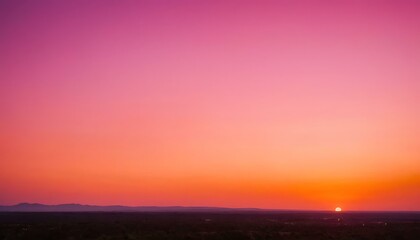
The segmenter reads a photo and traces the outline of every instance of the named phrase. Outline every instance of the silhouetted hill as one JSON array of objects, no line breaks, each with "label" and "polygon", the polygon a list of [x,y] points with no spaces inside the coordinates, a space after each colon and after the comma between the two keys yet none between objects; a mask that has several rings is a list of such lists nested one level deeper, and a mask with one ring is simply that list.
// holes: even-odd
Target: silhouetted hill
[{"label": "silhouetted hill", "polygon": [[157,206],[135,206],[135,207],[115,205],[107,206],[86,205],[76,204],[67,204],[51,205],[47,205],[36,203],[20,203],[20,204],[9,206],[0,206],[0,212],[221,212],[244,211],[260,211],[260,209],[254,208],[233,208],[211,207],[194,207],[172,206],[167,206],[163,207]]}]

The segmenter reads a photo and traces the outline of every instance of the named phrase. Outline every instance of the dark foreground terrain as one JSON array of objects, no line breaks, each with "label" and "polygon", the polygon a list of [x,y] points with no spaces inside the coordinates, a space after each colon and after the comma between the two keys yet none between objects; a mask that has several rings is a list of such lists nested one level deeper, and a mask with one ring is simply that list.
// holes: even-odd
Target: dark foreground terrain
[{"label": "dark foreground terrain", "polygon": [[364,213],[358,212],[338,213],[316,212],[248,212],[220,213],[114,213],[110,212],[96,213],[24,213],[0,212],[0,239],[41,239],[45,240],[52,239],[170,239],[306,239],[376,239],[380,240],[393,239],[403,240],[407,239],[420,240],[420,213]]}]

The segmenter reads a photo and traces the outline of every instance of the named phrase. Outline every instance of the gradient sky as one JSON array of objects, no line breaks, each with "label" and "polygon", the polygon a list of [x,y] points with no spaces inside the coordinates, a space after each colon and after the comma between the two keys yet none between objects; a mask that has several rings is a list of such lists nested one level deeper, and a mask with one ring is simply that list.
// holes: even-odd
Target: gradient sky
[{"label": "gradient sky", "polygon": [[339,205],[345,210],[420,210],[420,1],[213,1],[209,0],[173,1],[43,1],[1,0],[0,8],[0,204],[6,205],[21,202],[144,205],[164,205],[250,207],[294,209],[333,209]]}]

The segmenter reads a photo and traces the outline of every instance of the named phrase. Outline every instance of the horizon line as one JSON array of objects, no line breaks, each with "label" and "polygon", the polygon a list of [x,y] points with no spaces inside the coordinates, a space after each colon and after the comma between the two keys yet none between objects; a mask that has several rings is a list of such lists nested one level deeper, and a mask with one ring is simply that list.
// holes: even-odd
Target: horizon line
[{"label": "horizon line", "polygon": [[[214,206],[198,205],[200,206],[190,205],[118,205],[120,204],[102,205],[91,204],[71,203],[47,204],[36,202],[20,202],[15,204],[9,205],[0,205],[0,207],[16,207],[22,205],[37,205],[49,207],[55,207],[69,205],[74,205],[86,207],[113,207],[136,208],[189,208],[193,209],[204,208],[227,210],[235,210],[266,211],[281,211],[288,212],[286,211],[297,212],[335,212],[334,208],[328,209],[299,209],[277,208],[271,208],[249,207],[236,207],[218,206]],[[372,210],[342,209],[344,210],[340,213],[345,212],[407,212],[420,213],[420,209],[418,210]],[[49,211],[52,212],[60,212],[58,211]],[[102,211],[96,211],[99,212],[104,212]]]}]

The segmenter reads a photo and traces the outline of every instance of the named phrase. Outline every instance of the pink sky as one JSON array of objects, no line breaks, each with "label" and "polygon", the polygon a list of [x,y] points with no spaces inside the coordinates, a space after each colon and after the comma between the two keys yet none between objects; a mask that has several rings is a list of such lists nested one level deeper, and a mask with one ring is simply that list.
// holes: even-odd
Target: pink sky
[{"label": "pink sky", "polygon": [[354,210],[420,210],[420,4],[416,1],[202,1],[8,1],[0,2],[0,204],[14,204],[20,202],[149,205],[194,205],[304,209],[333,209],[337,206]]}]

